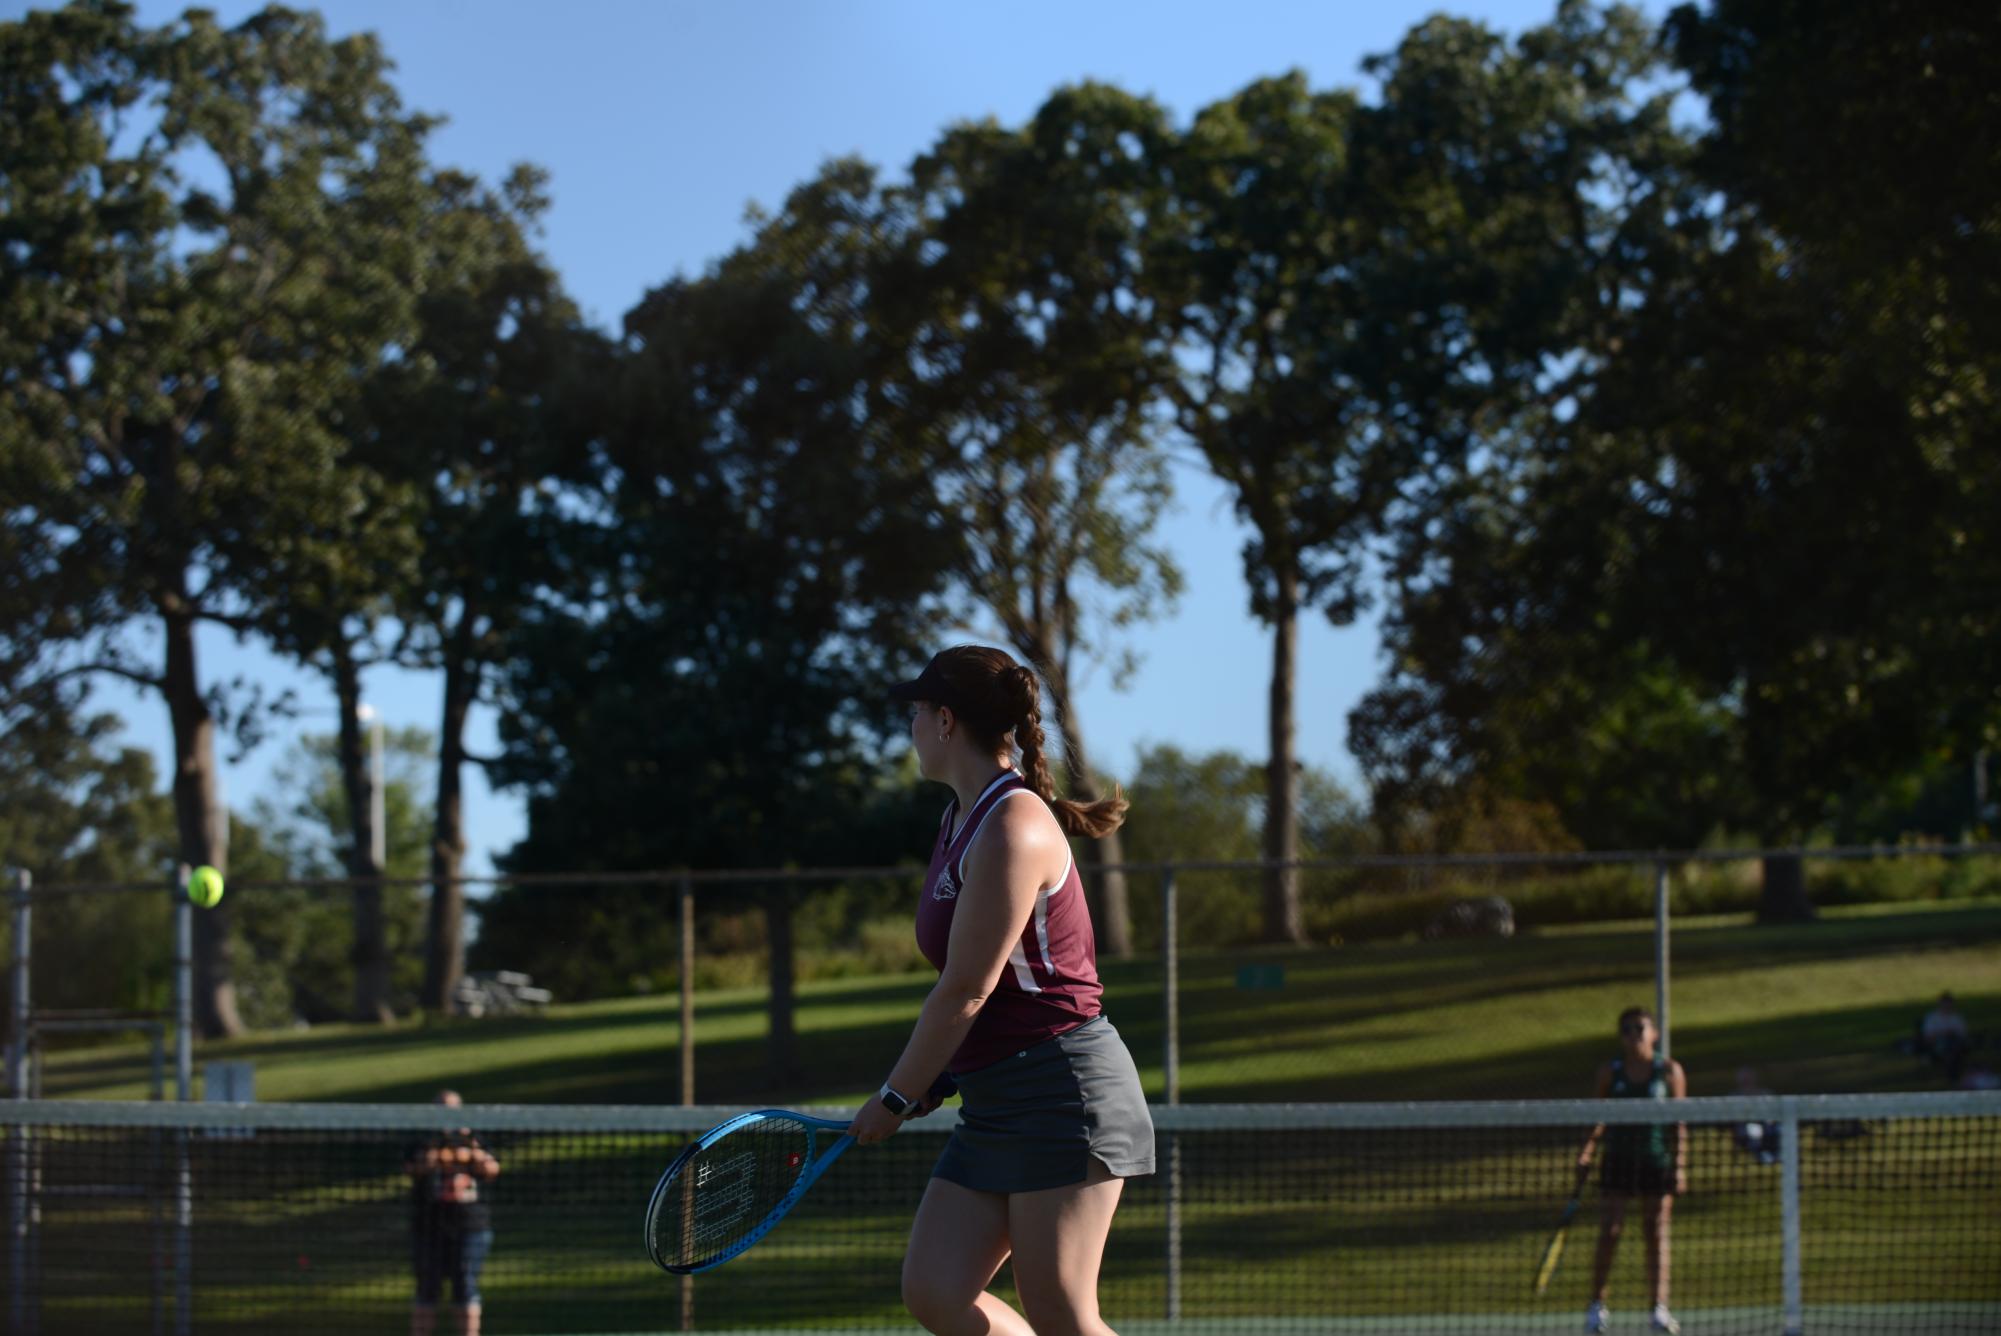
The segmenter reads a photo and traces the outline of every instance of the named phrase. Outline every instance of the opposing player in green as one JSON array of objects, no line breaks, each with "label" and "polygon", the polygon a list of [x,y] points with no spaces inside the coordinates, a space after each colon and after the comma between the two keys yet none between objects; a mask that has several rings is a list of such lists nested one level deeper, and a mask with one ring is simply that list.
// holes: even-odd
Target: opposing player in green
[{"label": "opposing player in green", "polygon": [[[1674,1196],[1686,1189],[1686,1125],[1659,1123],[1594,1126],[1578,1155],[1579,1170],[1588,1170],[1601,1135],[1608,1145],[1600,1175],[1601,1225],[1594,1263],[1592,1299],[1587,1309],[1585,1331],[1598,1334],[1607,1330],[1608,1312],[1605,1301],[1610,1270],[1630,1203],[1638,1197],[1646,1249],[1646,1268],[1652,1308],[1650,1330],[1675,1336],[1680,1327],[1668,1309],[1670,1220]],[[1631,1007],[1618,1017],[1623,1053],[1598,1069],[1595,1098],[1681,1099],[1687,1096],[1686,1076],[1680,1064],[1656,1052],[1659,1032],[1653,1017],[1645,1008]]]}]

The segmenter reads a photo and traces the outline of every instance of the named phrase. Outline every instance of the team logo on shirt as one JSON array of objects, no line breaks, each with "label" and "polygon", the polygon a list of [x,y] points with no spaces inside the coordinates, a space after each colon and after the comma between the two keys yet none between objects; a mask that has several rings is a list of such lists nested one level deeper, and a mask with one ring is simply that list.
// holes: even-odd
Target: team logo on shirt
[{"label": "team logo on shirt", "polygon": [[955,882],[952,867],[948,864],[941,873],[933,894],[934,900],[952,900],[956,898],[959,888]]}]

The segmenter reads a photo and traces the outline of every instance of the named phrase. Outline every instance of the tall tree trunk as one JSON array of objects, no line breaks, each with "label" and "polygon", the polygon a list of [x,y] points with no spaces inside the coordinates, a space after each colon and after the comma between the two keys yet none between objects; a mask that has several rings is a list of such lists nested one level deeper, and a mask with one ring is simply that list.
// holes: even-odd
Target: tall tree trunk
[{"label": "tall tree trunk", "polygon": [[1811,922],[1816,915],[1807,893],[1803,860],[1795,855],[1766,856],[1762,861],[1762,884],[1757,919],[1760,923],[1773,924]]},{"label": "tall tree trunk", "polygon": [[[1123,864],[1122,839],[1116,830],[1092,842],[1089,857],[1095,868],[1084,880],[1100,949],[1109,956],[1127,959],[1133,952],[1127,879],[1123,871],[1102,871]],[[1093,802],[1104,796],[1089,764],[1084,737],[1070,698],[1068,676],[1052,670],[1047,680],[1064,755],[1067,782],[1070,795],[1080,801]]]},{"label": "tall tree trunk", "polygon": [[[208,865],[227,872],[227,815],[218,801],[214,719],[200,689],[195,646],[195,620],[183,597],[170,598],[165,613],[166,665],[163,687],[171,718],[175,748],[173,792],[181,859],[191,866]],[[229,899],[194,915],[194,1010],[196,1027],[204,1038],[238,1037],[246,1030],[238,1012],[234,983]]]},{"label": "tall tree trunk", "polygon": [[[1298,858],[1297,780],[1294,747],[1294,696],[1297,657],[1298,571],[1289,561],[1276,574],[1276,593],[1271,611],[1274,649],[1269,699],[1269,751],[1264,839],[1264,858],[1273,863],[1289,864]],[[1305,938],[1296,867],[1271,865],[1264,870],[1265,940],[1278,943],[1303,943]]]},{"label": "tall tree trunk", "polygon": [[462,770],[465,763],[464,730],[477,687],[477,670],[471,665],[463,633],[453,636],[444,663],[445,686],[433,834],[430,863],[432,891],[428,920],[422,1005],[429,1011],[449,1015],[464,966],[464,893],[460,878],[464,848]]},{"label": "tall tree trunk", "polygon": [[353,1019],[366,1023],[388,1024],[396,1020],[390,999],[390,970],[381,881],[385,869],[375,859],[376,842],[374,776],[359,717],[360,675],[349,645],[342,641],[333,648],[334,677],[340,714],[338,734],[338,764],[350,814],[350,850],[346,862],[353,885]]}]

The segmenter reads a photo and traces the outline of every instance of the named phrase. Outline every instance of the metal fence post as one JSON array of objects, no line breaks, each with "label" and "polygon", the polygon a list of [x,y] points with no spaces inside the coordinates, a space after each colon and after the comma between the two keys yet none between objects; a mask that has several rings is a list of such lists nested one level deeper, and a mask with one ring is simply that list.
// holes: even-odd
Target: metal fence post
[{"label": "metal fence post", "polygon": [[[9,1330],[17,1336],[29,1336],[32,1330],[30,1314],[28,1260],[32,1223],[29,1187],[31,1131],[25,1125],[8,1128],[5,1181],[8,1203],[9,1267]],[[31,927],[30,872],[17,868],[13,878],[13,933],[10,965],[8,1087],[11,1098],[24,1101],[29,1095],[27,1064],[29,1055]]]},{"label": "metal fence post", "polygon": [[[691,874],[683,871],[678,884],[679,959],[678,978],[679,1012],[679,1070],[680,1104],[691,1107],[695,1101],[694,992],[695,946],[694,886]],[[679,1279],[679,1328],[685,1332],[694,1330],[694,1293],[693,1276],[683,1274]]]},{"label": "metal fence post", "polygon": [[1659,1036],[1658,1053],[1663,1060],[1671,1058],[1670,1028],[1669,947],[1670,925],[1669,892],[1669,870],[1666,861],[1655,864],[1655,957],[1656,979],[1656,1022]]},{"label": "metal fence post", "polygon": [[193,906],[187,892],[191,870],[187,865],[181,865],[172,886],[175,938],[174,984],[176,1015],[176,1098],[185,1103],[192,1098],[193,961]]},{"label": "metal fence post", "polygon": [[1782,1223],[1782,1291],[1784,1310],[1783,1330],[1786,1336],[1800,1336],[1803,1331],[1803,1257],[1800,1189],[1800,1126],[1797,1097],[1783,1096],[1780,1100]]},{"label": "metal fence post", "polygon": [[[1179,1034],[1177,889],[1175,869],[1170,865],[1164,872],[1162,890],[1162,948],[1164,1011],[1164,1103],[1171,1107],[1179,1104]],[[1182,1230],[1180,1212],[1182,1182],[1180,1150],[1175,1134],[1171,1130],[1162,1137],[1167,1182],[1165,1186],[1166,1271],[1165,1318],[1178,1323],[1181,1314]]]},{"label": "metal fence post", "polygon": [[678,893],[679,943],[678,993],[679,997],[679,1068],[680,1102],[684,1107],[695,1104],[694,978],[695,966],[695,910],[693,881],[689,874],[683,873],[680,879]]},{"label": "metal fence post", "polygon": [[33,876],[25,869],[15,869],[12,881],[13,928],[10,959],[8,1085],[10,1098],[27,1098],[28,1082],[26,1069],[31,1008],[31,950],[32,904],[30,896]]},{"label": "metal fence post", "polygon": [[[176,1078],[177,1100],[185,1102],[192,1098],[193,986],[193,905],[187,893],[191,869],[183,863],[171,883],[175,914]],[[192,1272],[193,1201],[190,1134],[187,1128],[175,1129],[176,1164],[174,1234],[175,1336],[189,1336],[192,1330],[193,1277]]]}]

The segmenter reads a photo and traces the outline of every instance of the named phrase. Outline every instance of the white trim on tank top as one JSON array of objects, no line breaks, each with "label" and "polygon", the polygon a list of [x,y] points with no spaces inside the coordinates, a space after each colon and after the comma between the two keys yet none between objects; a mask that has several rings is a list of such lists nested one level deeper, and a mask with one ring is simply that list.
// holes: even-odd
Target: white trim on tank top
[{"label": "white trim on tank top", "polygon": [[[1010,798],[1022,794],[1039,797],[1030,788],[1024,787],[1000,796],[982,816],[955,862],[958,875],[958,883],[962,888],[965,884],[965,874],[964,863],[986,822],[1001,805]],[[1054,884],[1039,889],[1039,897],[1045,898],[1062,887],[1067,881],[1074,866],[1074,855],[1068,853],[1066,848],[1066,868]],[[985,798],[987,792],[991,792],[993,785],[989,785],[976,802],[975,806]],[[1019,773],[1009,772],[1009,776]],[[1005,774],[1002,779],[1009,777]],[[1044,954],[1047,959],[1046,948]],[[996,780],[996,784],[1002,781]]]},{"label": "white trim on tank top", "polygon": [[[1047,916],[1049,898],[1067,883],[1074,867],[1074,854],[1066,854],[1066,868],[1054,884],[1039,889],[1032,915],[1039,955],[1044,969],[1054,974],[1049,945]],[[987,820],[1000,805],[1017,794],[1026,793],[1039,798],[1026,784],[1024,779],[1024,786],[1002,795],[980,817],[957,860],[958,884],[965,886],[964,863]],[[1028,994],[1042,991],[1018,937],[1010,952],[1009,963],[1019,987]],[[1010,769],[987,786],[973,805],[974,809],[998,786],[1010,778],[1020,777],[1019,771]]]},{"label": "white trim on tank top", "polygon": [[[967,816],[980,805],[993,790],[1011,778],[1022,778],[1018,770],[1010,769],[1000,773],[984,788],[967,810]],[[952,830],[948,838],[948,846],[957,841],[960,835],[964,833],[964,826]],[[949,822],[956,815],[956,797],[946,810],[946,818]],[[963,884],[963,861],[964,855],[962,851],[959,868],[961,884]],[[984,814],[980,824],[984,824]],[[970,840],[966,847],[970,848]]]},{"label": "white trim on tank top", "polygon": [[[1042,967],[1054,975],[1054,967],[1050,952],[1048,928],[1048,904],[1051,897],[1066,885],[1074,868],[1074,855],[1066,852],[1066,868],[1054,884],[1039,889],[1031,917]],[[1018,986],[1026,993],[1038,993],[1042,990],[1018,937],[1008,957]],[[963,887],[965,883],[964,862],[986,821],[1001,804],[1018,794],[1026,793],[1040,798],[1025,786],[1001,795],[983,815],[958,860],[959,884]]]}]

